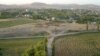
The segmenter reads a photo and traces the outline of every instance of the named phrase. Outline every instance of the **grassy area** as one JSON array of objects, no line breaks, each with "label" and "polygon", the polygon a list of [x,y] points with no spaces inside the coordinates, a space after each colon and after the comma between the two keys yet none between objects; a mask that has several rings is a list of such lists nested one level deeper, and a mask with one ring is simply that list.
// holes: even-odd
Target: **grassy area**
[{"label": "grassy area", "polygon": [[[5,21],[0,21],[0,28],[4,28],[14,26],[24,24],[31,23],[35,22],[33,20],[29,19],[15,19],[17,20]],[[7,20],[8,20],[8,19],[7,18]],[[10,20],[10,19],[9,18],[9,20]]]},{"label": "grassy area", "polygon": [[55,56],[100,56],[100,33],[83,33],[85,34],[80,34],[69,36],[63,36],[63,38],[60,38],[55,41]]},{"label": "grassy area", "polygon": [[2,56],[21,56],[24,51],[28,48],[32,46],[34,46],[40,41],[44,39],[45,38],[28,38],[24,39],[4,39],[0,40],[0,50],[1,52],[0,53],[2,53]]}]

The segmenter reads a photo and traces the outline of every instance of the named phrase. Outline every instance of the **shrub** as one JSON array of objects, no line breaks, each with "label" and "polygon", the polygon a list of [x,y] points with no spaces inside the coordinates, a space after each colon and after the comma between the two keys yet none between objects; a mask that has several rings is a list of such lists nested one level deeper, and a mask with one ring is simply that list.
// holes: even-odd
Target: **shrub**
[{"label": "shrub", "polygon": [[38,43],[34,46],[33,46],[25,51],[22,55],[23,56],[46,56],[46,47],[45,49],[46,43],[43,41],[41,41]]},{"label": "shrub", "polygon": [[0,56],[4,55],[3,54],[2,52],[3,50],[4,49],[0,48]]}]

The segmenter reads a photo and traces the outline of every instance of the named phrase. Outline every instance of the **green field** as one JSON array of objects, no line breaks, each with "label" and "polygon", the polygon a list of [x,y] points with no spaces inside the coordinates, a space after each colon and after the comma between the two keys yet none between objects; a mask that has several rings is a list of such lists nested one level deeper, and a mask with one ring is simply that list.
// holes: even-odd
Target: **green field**
[{"label": "green field", "polygon": [[64,36],[60,38],[55,40],[55,56],[100,56],[100,33],[83,33],[85,34],[80,34],[69,36]]},{"label": "green field", "polygon": [[[29,19],[15,19],[17,20],[5,21],[0,21],[0,28],[4,28],[14,26],[24,24],[31,23],[35,22],[33,20]],[[10,19],[9,18],[9,20],[10,20]]]},{"label": "green field", "polygon": [[25,50],[32,46],[34,46],[40,41],[44,39],[45,38],[28,38],[24,39],[1,39],[0,42],[0,56],[21,56],[22,54],[22,52],[23,54]]}]

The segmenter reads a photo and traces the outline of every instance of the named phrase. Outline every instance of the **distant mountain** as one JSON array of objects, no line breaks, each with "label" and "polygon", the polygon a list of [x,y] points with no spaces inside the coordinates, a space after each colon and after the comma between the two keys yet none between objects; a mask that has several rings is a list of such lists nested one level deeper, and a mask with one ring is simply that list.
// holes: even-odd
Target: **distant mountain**
[{"label": "distant mountain", "polygon": [[100,10],[100,6],[98,5],[88,4],[84,5],[72,4],[48,4],[36,2],[36,3],[29,4],[19,5],[2,5],[1,3],[0,8],[1,9],[8,9],[12,8],[10,9],[17,8],[21,8],[19,9],[23,8],[21,9],[25,8],[38,9],[50,9],[48,8],[57,9],[87,9],[96,10]]}]

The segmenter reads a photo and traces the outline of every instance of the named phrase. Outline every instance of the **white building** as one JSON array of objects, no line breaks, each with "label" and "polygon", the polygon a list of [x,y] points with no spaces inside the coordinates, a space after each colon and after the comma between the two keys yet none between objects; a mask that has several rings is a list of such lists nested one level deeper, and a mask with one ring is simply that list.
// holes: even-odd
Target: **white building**
[{"label": "white building", "polygon": [[28,12],[30,10],[27,9],[24,11]]},{"label": "white building", "polygon": [[51,20],[54,21],[55,19],[55,17],[52,17]]}]

